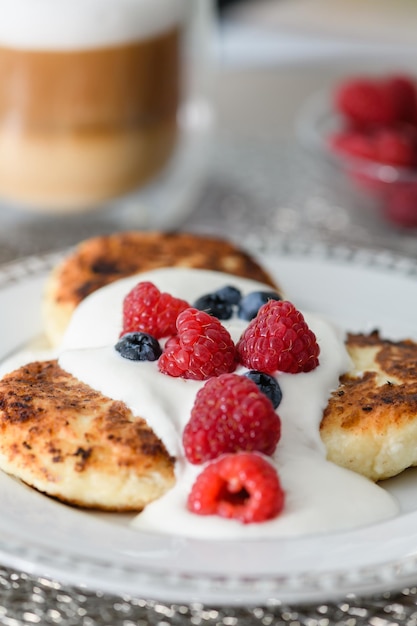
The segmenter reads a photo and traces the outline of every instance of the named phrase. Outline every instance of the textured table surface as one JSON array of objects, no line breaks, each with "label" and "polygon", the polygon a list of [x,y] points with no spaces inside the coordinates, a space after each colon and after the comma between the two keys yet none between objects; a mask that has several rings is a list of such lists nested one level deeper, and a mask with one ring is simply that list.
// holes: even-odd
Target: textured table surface
[{"label": "textured table surface", "polygon": [[[233,116],[231,105],[224,106],[214,140],[212,157],[207,169],[207,177],[193,211],[178,228],[228,236],[255,251],[272,249],[277,236],[386,250],[417,259],[417,232],[395,230],[355,204],[349,196],[334,196],[318,163],[298,147],[290,133],[262,133],[244,124],[245,133],[228,122]],[[106,624],[113,626],[178,625],[243,626],[280,624],[314,626],[325,626],[329,624],[385,626],[399,624],[410,626],[417,624],[417,588],[407,588],[398,593],[362,598],[349,598],[337,603],[300,607],[275,605],[248,608],[210,607],[199,605],[167,605],[142,598],[118,597],[89,590],[65,586],[58,581],[39,578],[4,567],[0,564],[0,623],[9,626],[41,624],[95,626]],[[110,211],[82,217],[55,219],[16,214],[5,206],[0,213],[0,262],[4,263],[28,255],[69,246],[88,235],[136,226],[134,214],[123,215]],[[270,81],[264,84],[270,90]]]}]

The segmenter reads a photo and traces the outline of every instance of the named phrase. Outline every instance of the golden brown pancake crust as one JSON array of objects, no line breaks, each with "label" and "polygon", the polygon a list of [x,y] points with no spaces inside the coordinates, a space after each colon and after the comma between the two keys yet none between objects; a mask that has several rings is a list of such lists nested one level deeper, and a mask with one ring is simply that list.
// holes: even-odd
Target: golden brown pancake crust
[{"label": "golden brown pancake crust", "polygon": [[54,359],[46,362],[33,362],[5,376],[0,382],[0,467],[34,487],[63,501],[80,506],[104,510],[140,511],[148,502],[162,495],[174,482],[174,462],[161,442],[143,419],[134,416],[123,403],[107,398],[62,370]]},{"label": "golden brown pancake crust", "polygon": [[332,395],[324,412],[319,431],[328,451],[328,458],[338,464],[365,475],[375,481],[393,476],[409,467],[417,464],[417,344],[409,340],[395,342],[384,339],[376,331],[368,335],[348,335],[346,344],[355,368],[340,378],[340,386]]},{"label": "golden brown pancake crust", "polygon": [[44,303],[44,316],[46,333],[52,344],[58,343],[76,306],[87,296],[94,291],[116,280],[141,272],[163,267],[188,267],[220,271],[257,280],[278,289],[270,275],[247,253],[231,243],[218,238],[185,233],[173,233],[130,231],[95,237],[82,242],[52,273],[46,287]]},{"label": "golden brown pancake crust", "polygon": [[273,285],[271,277],[246,253],[226,241],[192,234],[174,234],[155,232],[127,232],[93,238],[80,244],[73,255],[69,256],[60,267],[58,273],[60,284],[56,297],[58,301],[71,301],[75,306],[84,298],[95,290],[121,278],[140,272],[158,268],[176,266],[217,270],[250,278]]}]

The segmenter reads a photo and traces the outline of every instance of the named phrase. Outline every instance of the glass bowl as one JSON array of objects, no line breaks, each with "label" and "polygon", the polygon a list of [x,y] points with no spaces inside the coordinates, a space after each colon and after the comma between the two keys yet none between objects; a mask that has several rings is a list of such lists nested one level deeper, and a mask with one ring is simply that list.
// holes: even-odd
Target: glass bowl
[{"label": "glass bowl", "polygon": [[[316,166],[320,166],[324,179],[324,184],[334,191],[337,202],[355,210],[357,214],[364,211],[371,211],[374,218],[392,226],[403,228],[417,228],[417,167],[403,167],[343,153],[335,148],[333,137],[346,129],[346,122],[333,106],[332,89],[312,95],[305,103],[298,118],[297,133],[299,141],[313,156]],[[417,126],[415,132],[417,138]]]}]

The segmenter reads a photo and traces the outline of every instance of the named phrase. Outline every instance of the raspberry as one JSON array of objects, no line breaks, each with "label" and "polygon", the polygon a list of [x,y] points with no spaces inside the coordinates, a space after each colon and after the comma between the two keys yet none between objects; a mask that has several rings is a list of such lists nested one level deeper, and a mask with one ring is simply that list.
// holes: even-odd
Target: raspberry
[{"label": "raspberry", "polygon": [[141,331],[149,334],[157,339],[174,334],[176,331],[175,323],[180,312],[186,309],[189,305],[186,301],[176,298],[167,293],[161,293],[157,287],[151,282],[140,282],[128,293],[123,302],[123,327],[121,336],[127,333]]},{"label": "raspberry", "polygon": [[197,478],[188,497],[187,507],[191,512],[201,515],[217,515],[221,517],[237,520],[245,524],[263,522],[278,516],[284,507],[285,495],[275,468],[259,454],[243,452],[224,456],[208,465]]},{"label": "raspberry", "polygon": [[372,132],[344,131],[334,134],[329,137],[329,143],[331,148],[340,154],[351,157],[355,157],[375,161],[380,163],[408,167],[413,166],[416,162],[416,147],[417,143],[415,133],[410,129],[404,128],[381,128]]},{"label": "raspberry", "polygon": [[225,453],[241,451],[257,451],[269,455],[273,454],[281,435],[281,422],[273,407],[272,403],[253,381],[244,376],[233,374],[225,374],[216,378],[211,378],[197,394],[190,418],[183,432],[183,444],[186,458],[192,463],[198,464],[215,458]]},{"label": "raspberry", "polygon": [[330,148],[343,155],[353,157],[372,160],[376,159],[376,152],[374,144],[371,137],[366,133],[355,130],[348,130],[335,133],[329,137],[329,142]]},{"label": "raspberry", "polygon": [[261,307],[257,316],[251,321],[239,340],[237,346],[238,356],[242,364],[250,369],[254,369],[268,373],[272,373],[277,370],[289,373],[309,372],[318,366],[319,347],[314,334],[308,327],[302,314],[288,301],[271,301]]},{"label": "raspberry", "polygon": [[205,312],[192,308],[187,308],[177,317],[176,328],[178,334],[167,341],[164,351],[158,362],[160,372],[175,377],[182,377],[187,379],[202,380],[228,372],[233,371],[236,367],[236,352],[234,343],[228,331],[224,328],[219,320]]},{"label": "raspberry", "polygon": [[389,194],[384,212],[385,217],[391,222],[399,226],[407,228],[413,228],[417,227],[417,183],[398,183],[392,185],[392,189]]},{"label": "raspberry", "polygon": [[395,75],[387,78],[386,87],[390,94],[395,106],[397,119],[403,121],[413,123],[417,122],[417,96],[415,83],[408,76],[402,75]]},{"label": "raspberry", "polygon": [[381,163],[403,167],[410,167],[414,165],[416,161],[416,146],[414,140],[414,136],[402,130],[390,129],[380,129],[375,134],[374,139],[375,159]]},{"label": "raspberry", "polygon": [[335,92],[335,104],[337,111],[343,115],[352,123],[360,128],[378,125],[389,125],[393,123],[397,120],[397,112],[391,92],[382,81],[368,79],[366,78],[352,78],[343,83]]}]

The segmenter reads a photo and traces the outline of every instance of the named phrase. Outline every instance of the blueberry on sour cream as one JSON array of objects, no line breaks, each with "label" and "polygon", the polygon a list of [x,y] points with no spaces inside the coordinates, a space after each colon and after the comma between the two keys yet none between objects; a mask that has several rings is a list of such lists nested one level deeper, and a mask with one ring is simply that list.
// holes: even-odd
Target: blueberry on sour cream
[{"label": "blueberry on sour cream", "polygon": [[275,409],[278,407],[282,399],[282,393],[280,385],[274,377],[266,373],[255,370],[250,370],[244,375],[257,384],[258,388],[270,399]]},{"label": "blueberry on sour cream", "polygon": [[241,300],[241,292],[236,288],[232,286],[225,286],[211,293],[201,296],[195,301],[193,306],[197,309],[205,312],[221,320],[226,320],[231,318],[233,314],[234,308]]},{"label": "blueberry on sour cream", "polygon": [[248,294],[242,298],[238,307],[238,317],[244,320],[249,321],[256,316],[260,308],[270,300],[282,300],[281,296],[275,292],[271,291],[255,291]]},{"label": "blueberry on sour cream", "polygon": [[115,345],[116,352],[117,350],[123,358],[136,361],[155,361],[161,356],[162,352],[159,342],[150,334],[142,332],[133,332],[123,335]]}]

